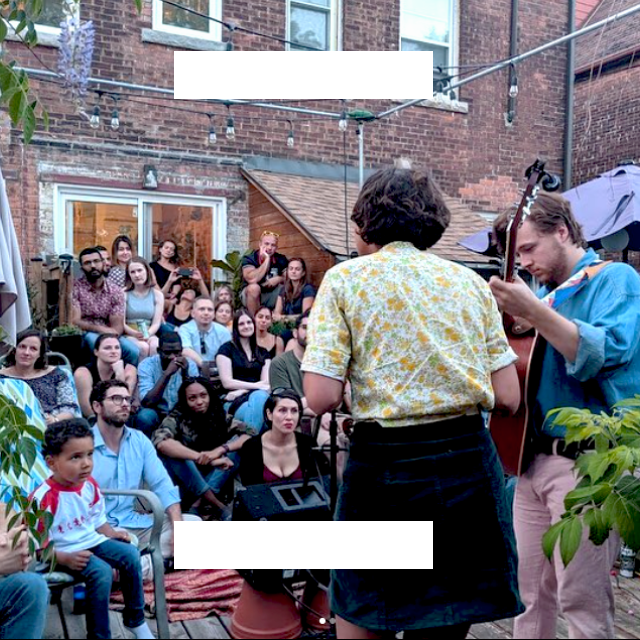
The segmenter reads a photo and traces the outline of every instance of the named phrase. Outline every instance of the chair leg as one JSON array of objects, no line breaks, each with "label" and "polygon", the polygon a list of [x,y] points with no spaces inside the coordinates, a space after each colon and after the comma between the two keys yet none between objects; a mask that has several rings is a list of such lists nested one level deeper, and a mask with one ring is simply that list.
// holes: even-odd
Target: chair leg
[{"label": "chair leg", "polygon": [[63,636],[65,640],[69,640],[70,637],[63,609],[62,599],[61,594],[57,599],[57,606],[62,627],[63,631]]}]

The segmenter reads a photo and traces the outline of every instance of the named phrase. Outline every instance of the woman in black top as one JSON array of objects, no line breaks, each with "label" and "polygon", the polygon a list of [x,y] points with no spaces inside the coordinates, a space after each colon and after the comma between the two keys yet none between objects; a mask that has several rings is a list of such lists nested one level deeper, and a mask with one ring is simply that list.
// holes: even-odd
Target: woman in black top
[{"label": "woman in black top", "polygon": [[166,296],[170,287],[166,287],[172,273],[176,272],[171,284],[178,278],[177,270],[180,263],[180,259],[176,243],[171,240],[166,240],[160,243],[158,256],[156,260],[149,264],[155,275],[157,283],[159,287]]},{"label": "woman in black top", "polygon": [[225,399],[225,410],[254,429],[256,433],[261,433],[264,423],[263,410],[270,389],[269,382],[269,371],[270,361],[269,354],[256,344],[255,326],[252,316],[245,308],[235,313],[233,325],[232,341],[223,344],[218,351],[216,362],[222,386],[227,392]]}]

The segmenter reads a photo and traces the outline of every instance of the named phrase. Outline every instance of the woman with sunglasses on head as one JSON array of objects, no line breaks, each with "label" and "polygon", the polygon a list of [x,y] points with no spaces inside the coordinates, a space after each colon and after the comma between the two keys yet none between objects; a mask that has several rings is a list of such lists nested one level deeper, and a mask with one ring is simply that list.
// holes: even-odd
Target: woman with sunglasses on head
[{"label": "woman with sunglasses on head", "polygon": [[137,368],[130,364],[125,364],[122,359],[122,354],[118,336],[114,334],[101,334],[96,341],[93,352],[93,358],[87,365],[78,367],[74,373],[74,377],[78,393],[78,397],[83,416],[88,419],[95,415],[89,401],[91,391],[97,382],[104,380],[116,379],[126,382],[132,397],[137,386]]},{"label": "woman with sunglasses on head", "polygon": [[220,346],[215,360],[221,383],[226,392],[224,408],[229,414],[253,428],[255,433],[260,433],[264,426],[264,406],[270,390],[269,377],[270,358],[268,353],[257,345],[256,338],[255,325],[252,317],[246,309],[242,309],[235,314],[233,324],[232,340]]},{"label": "woman with sunglasses on head", "polygon": [[231,510],[216,496],[234,475],[239,456],[237,452],[250,436],[244,434],[228,432],[225,414],[220,401],[205,377],[187,377],[178,390],[178,402],[173,410],[153,433],[151,438],[171,476],[180,488],[184,507],[198,508],[203,515],[212,510],[221,519],[229,519]]},{"label": "woman with sunglasses on head", "polygon": [[77,401],[77,395],[72,375],[67,373],[62,367],[48,365],[47,356],[47,345],[45,335],[36,329],[29,329],[18,334],[15,347],[11,350],[5,359],[3,367],[0,371],[0,378],[12,378],[22,380],[29,385],[41,405],[46,423],[50,424],[59,420],[82,416]]},{"label": "woman with sunglasses on head", "polygon": [[277,389],[269,396],[264,408],[264,417],[267,428],[265,432],[248,440],[242,448],[240,462],[240,478],[243,485],[247,485],[307,479],[328,474],[330,470],[328,459],[322,453],[314,450],[314,443],[311,437],[296,431],[303,413],[301,397],[292,390]]}]

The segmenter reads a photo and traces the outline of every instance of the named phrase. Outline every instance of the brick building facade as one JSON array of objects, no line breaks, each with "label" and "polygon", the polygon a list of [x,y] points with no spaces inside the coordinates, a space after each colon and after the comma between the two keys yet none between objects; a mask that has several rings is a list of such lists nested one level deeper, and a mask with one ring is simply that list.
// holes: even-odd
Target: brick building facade
[{"label": "brick building facade", "polygon": [[[158,241],[168,236],[178,236],[188,262],[205,266],[212,257],[223,257],[226,250],[244,250],[249,243],[251,186],[241,171],[248,157],[294,162],[305,168],[346,164],[358,167],[358,142],[353,121],[349,125],[345,147],[336,121],[246,107],[231,107],[236,129],[235,141],[226,140],[223,129],[229,112],[225,106],[181,101],[177,104],[157,93],[92,85],[107,92],[117,92],[117,102],[105,92],[99,99],[102,121],[95,130],[74,109],[61,86],[33,75],[32,86],[50,113],[50,129],[38,129],[31,144],[25,147],[20,133],[0,113],[0,156],[24,259],[40,253],[78,252],[81,247],[95,242],[109,246],[112,238],[122,232],[133,235],[141,253],[151,259]],[[365,126],[365,162],[367,169],[387,165],[399,156],[430,166],[446,194],[467,204],[469,212],[493,212],[516,201],[524,169],[538,156],[547,157],[549,169],[561,174],[565,118],[565,47],[557,47],[522,63],[517,69],[519,89],[513,125],[505,124],[509,83],[507,69],[460,88],[457,100],[432,101]],[[135,12],[133,0],[81,0],[81,18],[95,22],[96,39],[92,77],[171,89],[174,49],[224,49],[228,34],[202,39],[194,29],[162,30],[159,0],[145,1],[140,17]],[[408,7],[399,0],[318,0],[311,8],[326,7],[326,47],[347,50],[412,48],[431,45],[416,42]],[[440,0],[448,9],[443,46],[434,46],[447,66],[488,63],[509,57],[511,0]],[[288,39],[299,33],[293,19],[311,7],[296,0],[224,0],[218,16],[250,29]],[[520,3],[518,51],[522,53],[567,32],[567,9],[565,0],[544,0],[538,3]],[[50,35],[37,47],[38,61],[17,42],[6,43],[10,52],[24,68],[56,68],[57,50]],[[282,50],[282,43],[235,31],[232,44],[236,50]],[[364,108],[376,114],[401,102],[397,100],[371,102],[351,101],[348,110]],[[157,170],[157,189],[141,188],[147,165]],[[341,103],[321,101],[300,105],[339,113]],[[110,112],[117,107],[121,125],[116,132],[109,127]],[[208,141],[211,112],[218,136],[215,145]],[[414,96],[430,95],[431,87],[411,87]],[[296,146],[288,148],[285,140],[292,124]],[[86,103],[89,115],[99,96],[92,93]]]}]

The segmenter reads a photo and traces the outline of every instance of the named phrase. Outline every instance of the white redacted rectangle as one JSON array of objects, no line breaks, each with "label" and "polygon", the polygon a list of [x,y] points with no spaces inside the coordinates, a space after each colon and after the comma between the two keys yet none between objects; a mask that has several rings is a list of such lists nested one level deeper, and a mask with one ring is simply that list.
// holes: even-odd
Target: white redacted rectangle
[{"label": "white redacted rectangle", "polygon": [[339,51],[314,53],[303,51],[176,51],[174,55],[174,97],[178,99],[290,100],[311,99],[413,99],[430,97],[432,93],[433,71],[433,53],[420,51]]},{"label": "white redacted rectangle", "polygon": [[195,522],[175,522],[175,568],[180,569],[281,569],[285,568],[348,569],[433,569],[433,522],[325,521],[259,521]]}]

